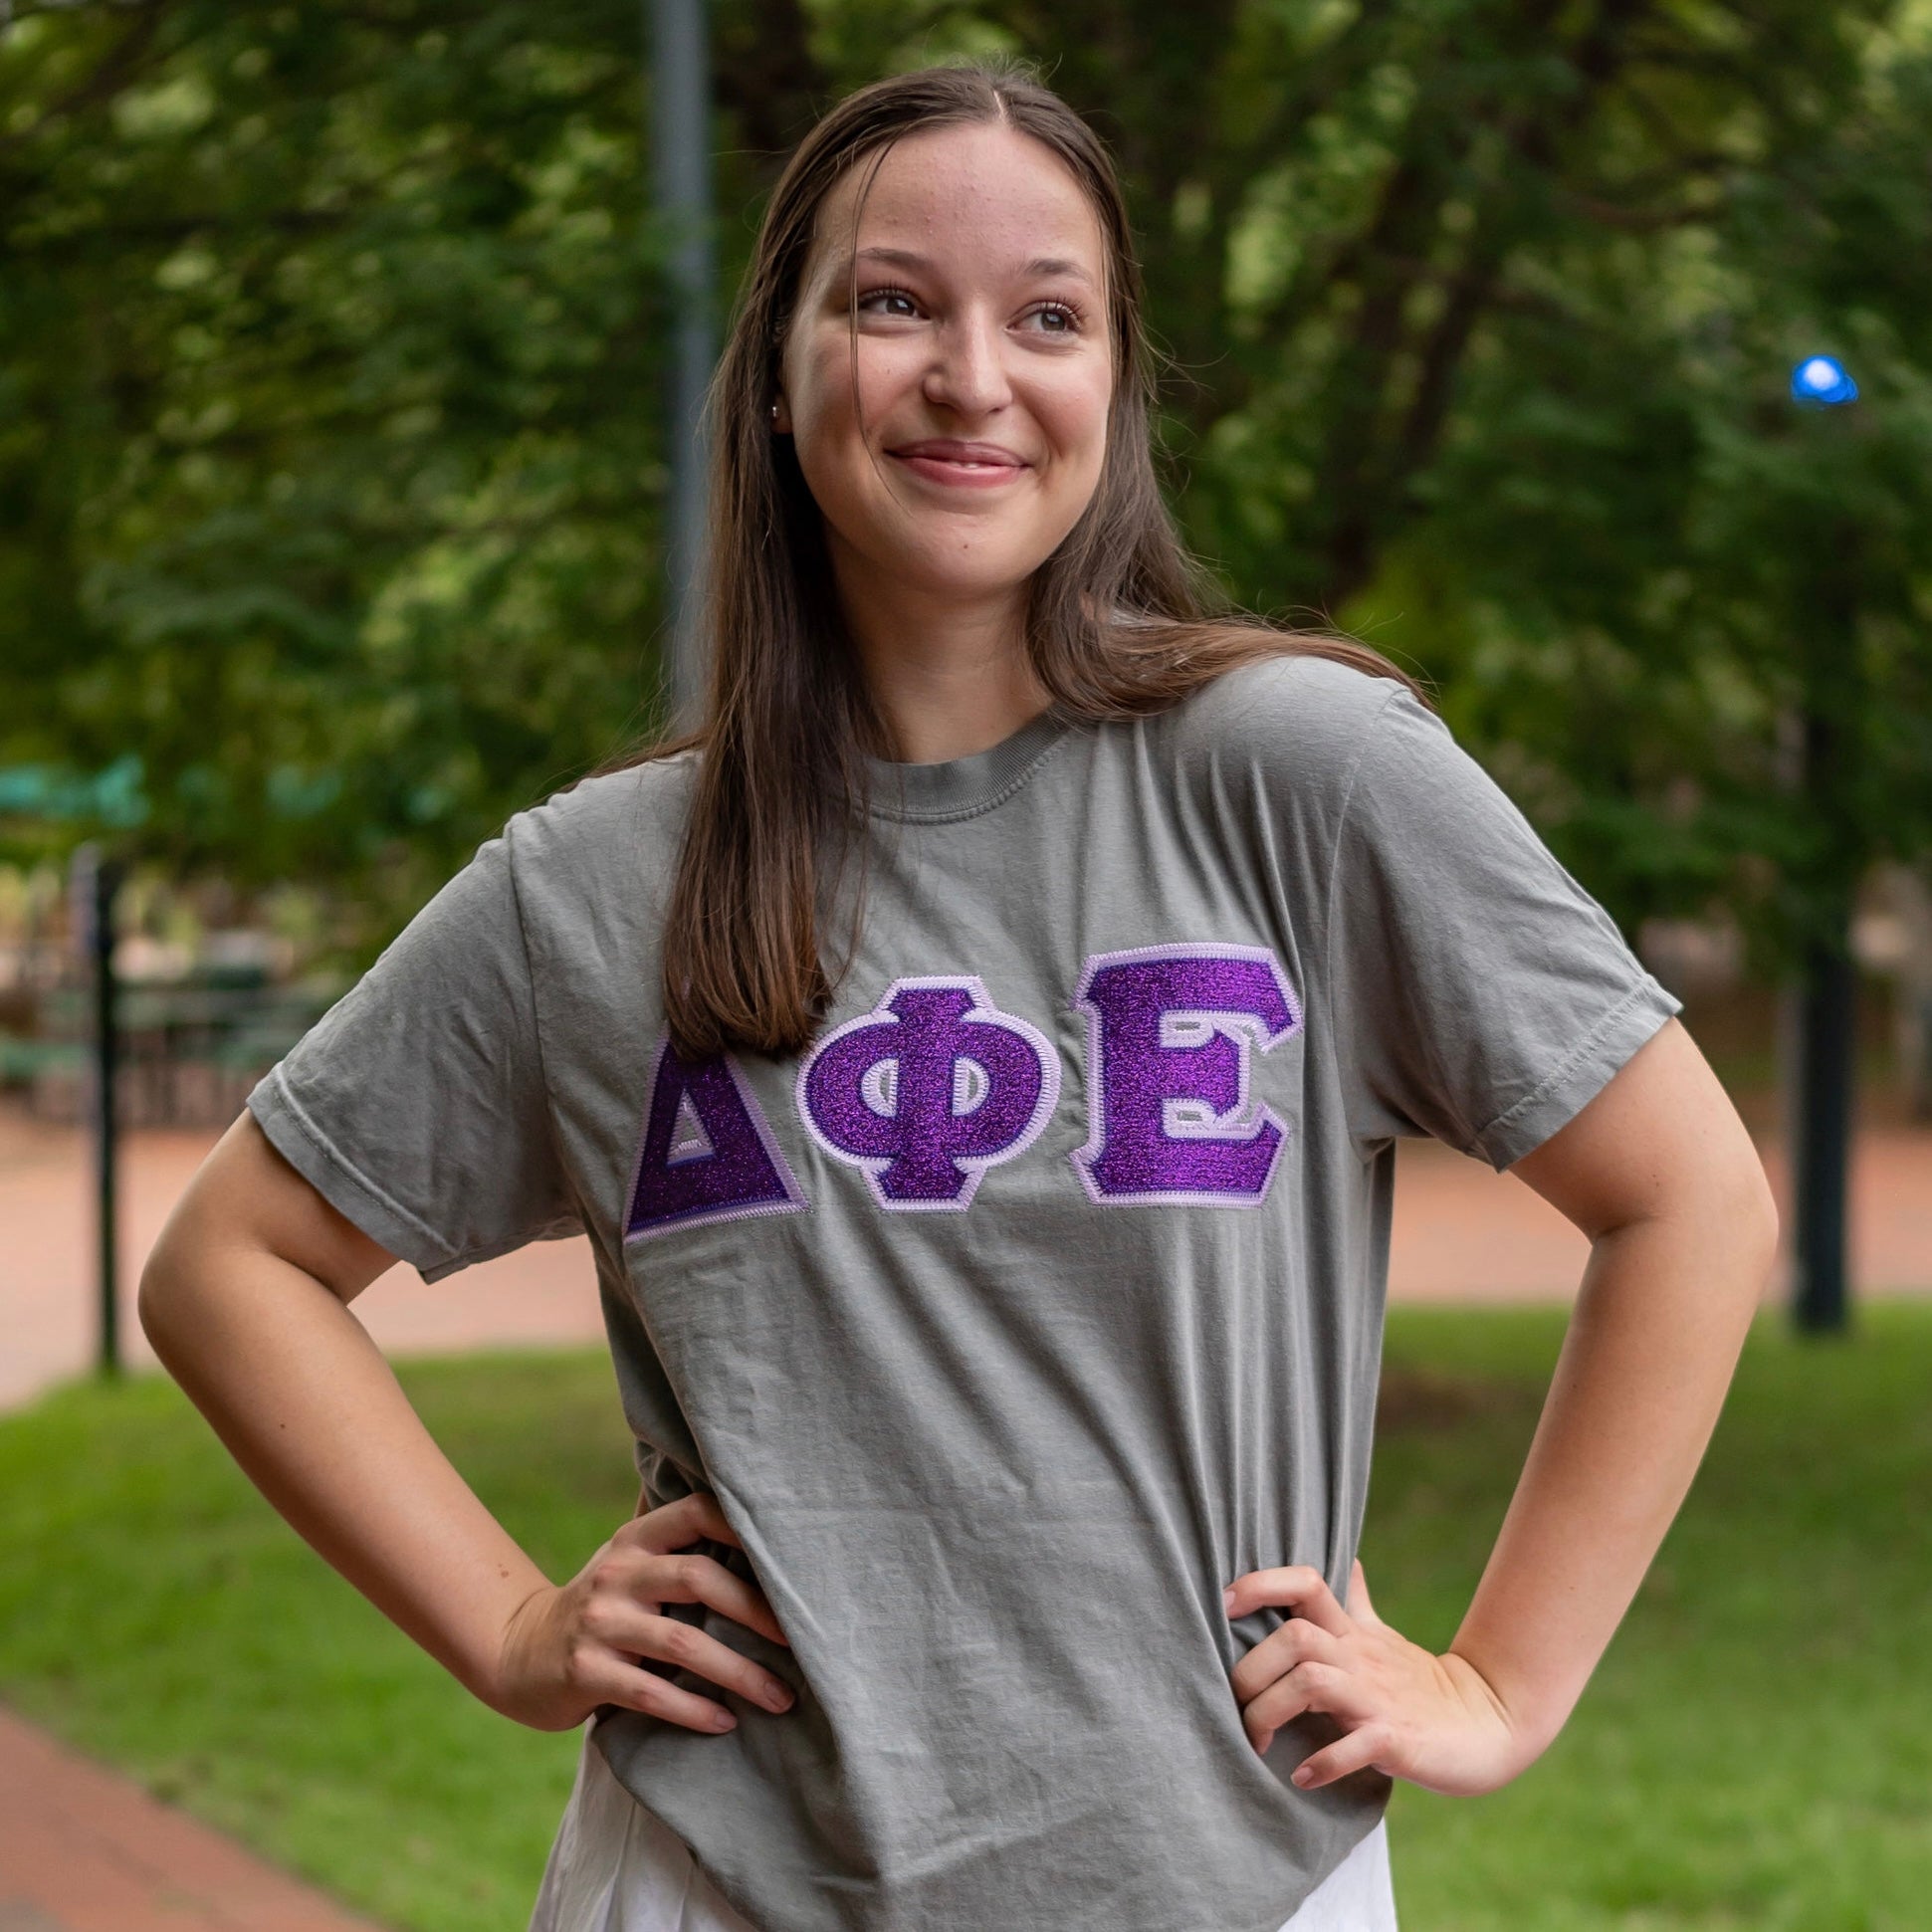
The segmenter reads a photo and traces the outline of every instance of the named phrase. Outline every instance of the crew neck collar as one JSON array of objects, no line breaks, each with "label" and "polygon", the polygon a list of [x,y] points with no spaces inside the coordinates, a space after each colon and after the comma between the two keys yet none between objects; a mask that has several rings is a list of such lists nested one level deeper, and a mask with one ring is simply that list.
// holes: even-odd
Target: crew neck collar
[{"label": "crew neck collar", "polygon": [[1074,721],[1055,705],[1050,706],[993,746],[979,751],[938,762],[904,763],[868,756],[867,761],[871,811],[877,816],[902,820],[927,821],[968,817],[992,807],[1020,787],[1035,767],[1068,731]]}]

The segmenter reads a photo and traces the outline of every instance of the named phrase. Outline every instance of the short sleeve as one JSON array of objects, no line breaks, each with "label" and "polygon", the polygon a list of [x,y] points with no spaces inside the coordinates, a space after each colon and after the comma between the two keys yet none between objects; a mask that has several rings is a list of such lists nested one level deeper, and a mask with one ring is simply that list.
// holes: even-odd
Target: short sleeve
[{"label": "short sleeve", "polygon": [[536,1009],[508,840],[493,839],[431,900],[361,978],[255,1088],[247,1104],[271,1142],[349,1221],[431,1280],[537,1239],[575,1233],[582,1225],[552,1133]]},{"label": "short sleeve", "polygon": [[1538,1146],[1576,1115],[1682,1004],[1643,967],[1609,915],[1555,858],[1516,806],[1428,708],[1400,687],[1378,711],[1351,775],[1334,853],[1327,946],[1338,1055],[1351,1134],[1358,1142],[1427,1134],[1503,1170]]}]

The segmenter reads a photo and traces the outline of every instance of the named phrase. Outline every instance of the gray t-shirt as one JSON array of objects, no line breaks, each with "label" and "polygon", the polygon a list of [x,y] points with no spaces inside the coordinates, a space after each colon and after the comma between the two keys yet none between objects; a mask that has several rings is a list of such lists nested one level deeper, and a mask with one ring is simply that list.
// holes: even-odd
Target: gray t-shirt
[{"label": "gray t-shirt", "polygon": [[541,1236],[588,1231],[637,1462],[657,1498],[714,1490],[792,1643],[789,1653],[708,1610],[691,1614],[797,1686],[797,1706],[777,1717],[731,1697],[739,1728],[715,1737],[607,1706],[592,1733],[621,1782],[685,1841],[734,1907],[771,1932],[1272,1932],[1382,1816],[1390,1781],[1373,1772],[1303,1795],[1287,1774],[1333,1728],[1317,1717],[1282,1732],[1264,1763],[1247,1746],[1227,1673],[1283,1613],[1226,1621],[1222,1586],[1255,1567],[1312,1563],[1344,1594],[1363,1518],[1380,1360],[1395,1136],[1432,1135],[1503,1169],[1563,1126],[1678,1007],[1504,794],[1402,686],[1327,660],[1286,657],[1235,671],[1160,718],[1094,727],[1043,715],[991,750],[936,765],[879,766],[865,927],[827,1025],[806,1055],[685,1066],[663,1041],[660,936],[694,754],[590,780],[510,821],[250,1098],[269,1138],[353,1222],[432,1279]]}]

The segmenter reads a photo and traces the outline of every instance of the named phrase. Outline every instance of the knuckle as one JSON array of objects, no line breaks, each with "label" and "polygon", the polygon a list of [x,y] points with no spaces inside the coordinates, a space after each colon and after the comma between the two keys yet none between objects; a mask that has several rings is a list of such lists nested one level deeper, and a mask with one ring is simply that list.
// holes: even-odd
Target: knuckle
[{"label": "knuckle", "polygon": [[663,1716],[667,1714],[671,1700],[669,1687],[661,1680],[646,1673],[639,1673],[624,1701],[628,1707],[649,1715]]},{"label": "knuckle", "polygon": [[620,1555],[608,1554],[601,1557],[593,1564],[588,1577],[589,1593],[592,1599],[621,1592],[626,1586],[631,1567]]},{"label": "knuckle", "polygon": [[675,1619],[664,1619],[658,1648],[665,1660],[688,1666],[695,1661],[702,1647],[702,1638],[693,1626]]},{"label": "knuckle", "polygon": [[627,1606],[611,1595],[593,1598],[585,1604],[579,1617],[579,1628],[583,1635],[605,1643],[612,1643],[625,1628],[629,1620],[626,1611]]}]

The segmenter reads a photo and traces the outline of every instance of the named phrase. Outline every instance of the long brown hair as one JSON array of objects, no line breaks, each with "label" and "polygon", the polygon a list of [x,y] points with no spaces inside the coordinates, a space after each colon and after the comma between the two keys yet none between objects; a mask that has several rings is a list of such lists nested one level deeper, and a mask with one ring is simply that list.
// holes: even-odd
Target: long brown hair
[{"label": "long brown hair", "polygon": [[[1400,681],[1427,703],[1417,680],[1363,643],[1327,632],[1288,630],[1224,605],[1207,571],[1185,551],[1157,484],[1149,427],[1158,395],[1142,322],[1142,284],[1123,194],[1109,151],[1084,121],[1021,63],[998,59],[936,67],[879,81],[841,100],[801,140],[770,197],[704,409],[712,454],[707,556],[697,588],[693,635],[709,660],[708,687],[697,727],[639,752],[628,763],[697,751],[696,778],[664,934],[664,1009],[675,1049],[690,1061],[736,1046],[781,1055],[806,1047],[829,1005],[837,975],[825,966],[822,931],[834,903],[848,905],[843,958],[849,962],[863,905],[863,840],[869,755],[892,755],[891,730],[869,695],[844,628],[820,517],[788,438],[768,426],[783,348],[822,202],[848,170],[912,132],[950,124],[1002,122],[1040,141],[1063,162],[1090,199],[1106,242],[1114,381],[1102,475],[1082,518],[1032,576],[1024,637],[1034,673],[1061,713],[1083,721],[1129,720],[1162,711],[1233,667],[1270,655],[1307,652]],[[856,852],[855,891],[839,897]]]}]

